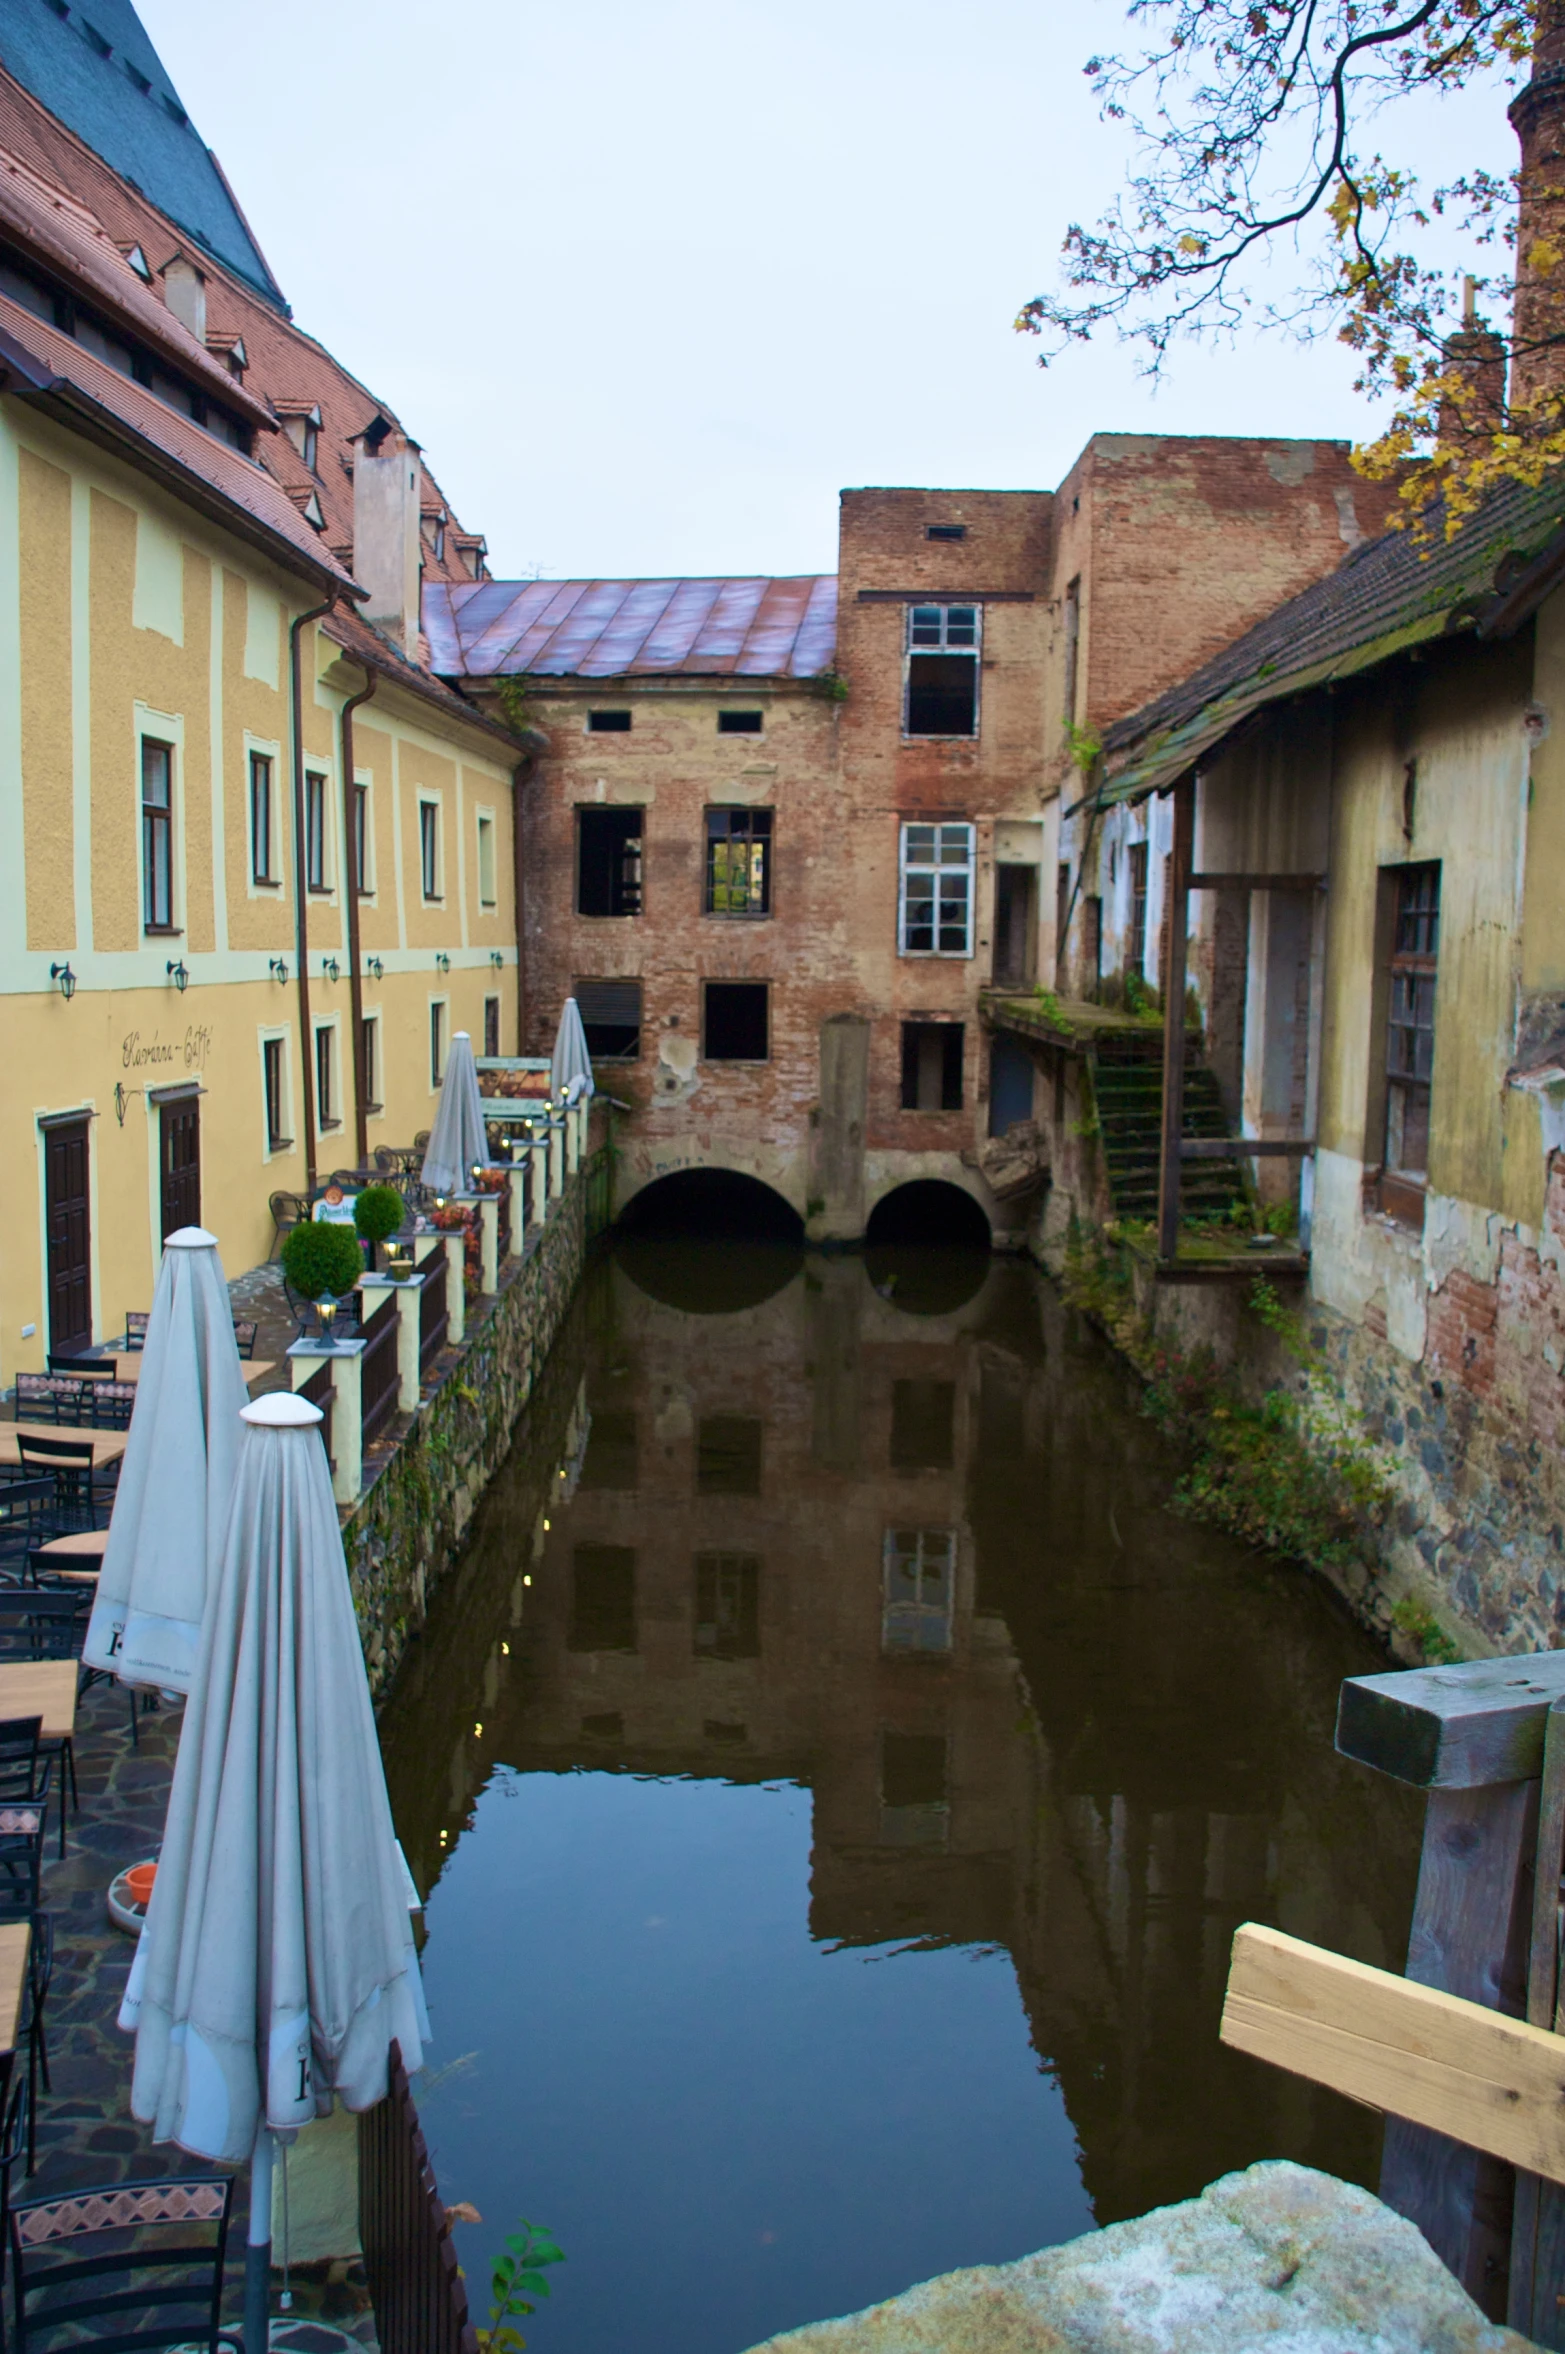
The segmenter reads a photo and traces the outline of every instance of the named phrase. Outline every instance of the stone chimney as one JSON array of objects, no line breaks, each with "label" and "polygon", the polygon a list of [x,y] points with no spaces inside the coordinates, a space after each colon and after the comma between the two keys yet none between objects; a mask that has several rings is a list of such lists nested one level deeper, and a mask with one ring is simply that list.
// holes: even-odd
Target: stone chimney
[{"label": "stone chimney", "polygon": [[361,611],[415,661],[419,649],[421,549],[420,534],[421,468],[418,447],[381,415],[354,439],[353,575],[369,595]]},{"label": "stone chimney", "polygon": [[167,263],[162,272],[164,300],[167,308],[199,342],[206,342],[206,276],[183,255],[177,255]]},{"label": "stone chimney", "polygon": [[1463,326],[1445,342],[1442,355],[1446,374],[1462,379],[1462,395],[1441,398],[1436,437],[1443,448],[1486,437],[1502,429],[1506,419],[1506,356],[1503,341],[1476,315],[1474,278],[1464,280]]},{"label": "stone chimney", "polygon": [[[1565,390],[1565,0],[1536,0],[1531,79],[1510,105],[1509,118],[1521,144],[1514,329],[1510,397],[1513,409]],[[1533,257],[1540,244],[1553,248],[1556,258],[1535,263]]]}]

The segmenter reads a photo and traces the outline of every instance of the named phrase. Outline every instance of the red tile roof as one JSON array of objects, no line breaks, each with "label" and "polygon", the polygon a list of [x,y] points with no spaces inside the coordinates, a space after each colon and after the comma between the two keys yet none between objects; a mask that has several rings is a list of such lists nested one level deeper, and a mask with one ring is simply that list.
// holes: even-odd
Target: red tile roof
[{"label": "red tile roof", "polygon": [[448,676],[482,677],[519,673],[607,678],[674,673],[742,677],[813,677],[829,669],[835,652],[836,576],[803,576],[790,578],[685,579],[546,582],[424,583],[423,620],[434,669]]}]

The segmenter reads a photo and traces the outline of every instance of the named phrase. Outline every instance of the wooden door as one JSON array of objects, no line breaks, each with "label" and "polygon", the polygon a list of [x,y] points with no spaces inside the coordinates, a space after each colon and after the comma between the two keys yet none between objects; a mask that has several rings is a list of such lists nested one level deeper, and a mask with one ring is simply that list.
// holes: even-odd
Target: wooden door
[{"label": "wooden door", "polygon": [[45,1130],[45,1167],[48,1311],[48,1349],[54,1352],[76,1352],[92,1339],[88,1142],[90,1125],[84,1118]]},{"label": "wooden door", "polygon": [[192,1097],[163,1103],[160,1107],[161,1161],[161,1233],[163,1241],[179,1229],[200,1224],[201,1205],[199,1099]]}]

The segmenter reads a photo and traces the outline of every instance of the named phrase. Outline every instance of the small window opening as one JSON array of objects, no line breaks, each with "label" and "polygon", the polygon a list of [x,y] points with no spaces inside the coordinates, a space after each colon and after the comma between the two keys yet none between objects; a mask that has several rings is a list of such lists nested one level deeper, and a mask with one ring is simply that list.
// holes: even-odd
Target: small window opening
[{"label": "small window opening", "polygon": [[484,998],[483,1050],[485,1057],[496,1058],[501,1054],[500,1037],[500,1000],[498,996],[489,995]]},{"label": "small window opening", "polygon": [[251,753],[249,763],[250,773],[252,880],[258,883],[273,884],[277,881],[272,864],[272,759],[267,755]]},{"label": "small window opening", "polygon": [[696,1588],[693,1648],[695,1656],[723,1661],[759,1657],[759,1560],[756,1556],[727,1552],[698,1553],[695,1560]]},{"label": "small window opening", "polygon": [[435,802],[423,801],[419,806],[421,881],[422,896],[426,900],[434,900],[439,897],[439,807]]},{"label": "small window opening", "polygon": [[446,1054],[446,1004],[437,1000],[430,1005],[430,1064],[431,1086],[438,1089],[443,1079]]},{"label": "small window opening", "polygon": [[705,1032],[703,1056],[708,1060],[760,1062],[768,1060],[768,985],[763,982],[713,982],[706,983],[704,995]]},{"label": "small window opening", "polygon": [[757,1496],[761,1494],[763,1424],[758,1417],[730,1416],[703,1417],[698,1428],[696,1486],[698,1494]]},{"label": "small window opening", "polygon": [[362,1076],[365,1097],[365,1110],[367,1114],[378,1114],[383,1108],[380,1097],[379,1017],[373,1015],[364,1017],[360,1025]]},{"label": "small window opening", "polygon": [[896,1471],[913,1472],[952,1468],[954,1461],[955,1382],[919,1377],[894,1380],[892,1388],[891,1468]]},{"label": "small window opening", "polygon": [[316,1107],[318,1126],[322,1131],[333,1130],[341,1125],[335,1082],[334,1029],[324,1026],[315,1032]]},{"label": "small window opening", "polygon": [[327,808],[327,779],[323,774],[307,771],[305,780],[306,852],[306,887],[310,892],[323,893],[328,889],[326,871]]},{"label": "small window opening", "polygon": [[763,731],[763,713],[758,711],[720,711],[717,716],[717,727],[719,735],[760,735]]},{"label": "small window opening", "polygon": [[642,987],[640,980],[590,980],[577,978],[572,987],[583,1024],[589,1056],[592,1061],[637,1061],[641,1053]]},{"label": "small window opening", "polygon": [[934,524],[926,527],[926,539],[930,541],[951,542],[963,542],[967,535],[967,526],[960,524]]},{"label": "small window opening", "polygon": [[639,1480],[639,1463],[637,1421],[634,1410],[613,1410],[593,1408],[579,1483],[581,1489],[620,1492],[635,1491]]},{"label": "small window opening", "polygon": [[961,1109],[964,1032],[965,1024],[949,1022],[909,1022],[902,1024],[902,1071],[901,1108],[911,1111],[948,1111]]},{"label": "small window opening", "polygon": [[587,728],[589,733],[627,733],[631,731],[633,713],[628,709],[591,709],[587,715]]},{"label": "small window opening", "polygon": [[578,809],[578,870],[577,913],[597,917],[639,916],[642,912],[642,834],[644,811],[639,808],[592,808]]},{"label": "small window opening", "polygon": [[285,1044],[281,1038],[273,1038],[263,1042],[263,1064],[268,1150],[274,1152],[290,1149],[292,1141],[285,1133],[287,1104],[285,1070]]}]

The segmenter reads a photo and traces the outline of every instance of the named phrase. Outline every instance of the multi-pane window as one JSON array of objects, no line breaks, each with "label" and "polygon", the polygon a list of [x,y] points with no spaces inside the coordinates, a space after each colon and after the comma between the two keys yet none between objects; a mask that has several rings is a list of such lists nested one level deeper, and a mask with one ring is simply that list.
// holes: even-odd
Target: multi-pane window
[{"label": "multi-pane window", "polygon": [[330,1026],[318,1028],[315,1033],[315,1066],[316,1110],[318,1125],[323,1130],[340,1126],[341,1122],[335,1079],[335,1030]]},{"label": "multi-pane window", "polygon": [[978,729],[979,608],[975,605],[930,605],[909,607],[904,733],[918,737],[972,737]]},{"label": "multi-pane window", "polygon": [[370,832],[369,787],[355,782],[352,795],[353,835],[352,853],[355,891],[361,895],[368,894],[373,888],[370,875]]},{"label": "multi-pane window", "polygon": [[439,897],[439,805],[432,801],[421,801],[419,805],[421,884],[423,899],[433,900]]},{"label": "multi-pane window", "polygon": [[259,883],[275,883],[277,879],[273,866],[273,762],[269,755],[253,752],[249,755],[249,774],[252,868],[252,880]]},{"label": "multi-pane window", "polygon": [[144,930],[165,931],[173,929],[172,746],[144,737],[141,747],[141,780]]},{"label": "multi-pane window", "polygon": [[287,1149],[292,1141],[285,1133],[287,1109],[285,1043],[280,1037],[263,1040],[263,1075],[268,1149],[272,1151]]},{"label": "multi-pane window", "polygon": [[906,824],[901,827],[899,953],[906,955],[946,955],[966,957],[972,955],[972,921],[974,829],[969,823]]},{"label": "multi-pane window", "polygon": [[759,1559],[752,1555],[729,1552],[704,1552],[695,1556],[696,1587],[693,1647],[696,1656],[720,1661],[759,1657]]},{"label": "multi-pane window", "polygon": [[1145,977],[1148,904],[1148,845],[1143,842],[1131,844],[1128,849],[1130,900],[1126,970]]},{"label": "multi-pane window", "polygon": [[374,1113],[381,1109],[379,1084],[380,1074],[379,1017],[371,1015],[363,1017],[360,1027],[362,1078],[366,1113]]},{"label": "multi-pane window", "polygon": [[326,859],[327,825],[327,779],[322,773],[307,772],[305,778],[305,854],[306,888],[314,892],[324,892],[327,888]]},{"label": "multi-pane window", "polygon": [[1387,1097],[1384,1162],[1387,1173],[1422,1186],[1427,1176],[1439,919],[1440,866],[1431,862],[1398,871],[1390,975],[1386,1068]]},{"label": "multi-pane window", "polygon": [[477,847],[478,887],[480,906],[491,909],[497,904],[494,819],[486,814],[480,814],[477,819]]},{"label": "multi-pane window", "polygon": [[770,809],[724,808],[706,811],[706,866],[704,908],[707,914],[732,917],[758,917],[770,914],[771,849],[773,813]]},{"label": "multi-pane window", "polygon": [[431,1086],[437,1088],[442,1084],[446,1055],[446,1022],[447,1008],[444,1001],[433,1001],[430,1007],[430,1066]]},{"label": "multi-pane window", "polygon": [[918,1529],[892,1527],[885,1531],[883,1542],[883,1596],[882,1645],[885,1652],[943,1653],[950,1650],[954,1587],[955,1535],[950,1528]]}]

